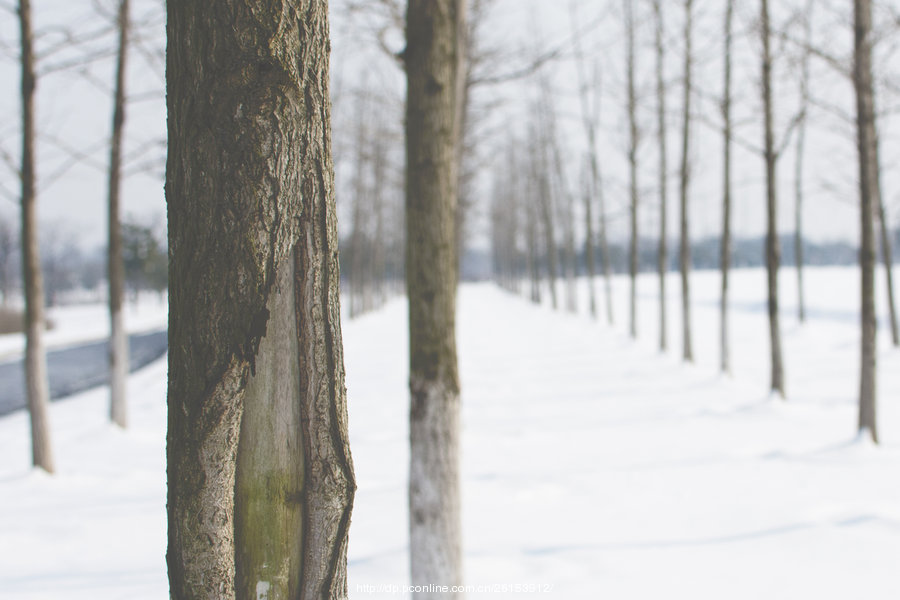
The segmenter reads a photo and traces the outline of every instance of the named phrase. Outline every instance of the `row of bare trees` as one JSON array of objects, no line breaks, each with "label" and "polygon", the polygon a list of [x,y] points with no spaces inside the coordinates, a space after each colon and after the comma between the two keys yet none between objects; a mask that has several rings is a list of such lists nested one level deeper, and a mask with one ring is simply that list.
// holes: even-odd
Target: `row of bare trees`
[{"label": "row of bare trees", "polygon": [[[852,27],[856,40],[852,58],[832,56],[831,50],[816,46],[813,35],[814,3],[806,2],[774,24],[768,0],[759,1],[757,17],[735,31],[736,4],[731,0],[722,5],[722,92],[716,92],[695,83],[694,2],[684,0],[680,45],[666,27],[663,3],[651,2],[654,30],[658,179],[659,240],[658,247],[660,350],[667,348],[666,274],[669,270],[667,215],[669,112],[666,99],[675,82],[681,90],[680,156],[677,174],[680,206],[678,264],[681,282],[682,358],[693,361],[690,293],[692,174],[698,170],[692,146],[694,120],[721,135],[723,148],[720,259],[721,279],[719,364],[723,373],[731,371],[729,323],[729,284],[732,261],[734,198],[733,158],[735,145],[762,158],[764,170],[765,254],[771,391],[785,399],[786,387],[778,277],[781,255],[779,228],[779,161],[792,149],[794,158],[795,261],[798,291],[798,320],[805,321],[803,220],[806,171],[805,158],[810,114],[815,107],[828,107],[813,78],[811,63],[818,59],[851,81],[858,100],[855,123],[858,138],[860,170],[859,211],[864,218],[860,236],[863,301],[862,359],[859,426],[876,437],[874,417],[874,286],[871,272],[877,256],[872,218],[880,222],[881,254],[885,265],[890,325],[893,341],[897,345],[890,236],[887,213],[880,189],[877,124],[874,95],[879,75],[872,72],[871,50],[891,27],[882,27],[880,35],[860,31],[871,30],[871,8],[856,5]],[[512,151],[515,141],[508,143],[510,158],[496,169],[491,221],[494,268],[504,286],[518,291],[521,279],[529,280],[528,295],[535,301],[541,301],[540,270],[545,271],[552,306],[558,308],[557,279],[564,273],[567,290],[577,264],[570,252],[570,224],[576,219],[564,187],[555,187],[547,182],[565,181],[567,169],[552,168],[542,156],[562,152],[554,136],[530,134],[527,139],[530,157],[522,158]],[[622,3],[624,39],[624,110],[626,118],[627,208],[629,226],[627,268],[630,279],[628,329],[633,337],[637,335],[637,280],[641,240],[639,229],[642,193],[640,147],[645,142],[638,120],[635,2]],[[588,143],[589,180],[582,214],[586,217],[584,262],[592,315],[596,315],[594,290],[595,224],[600,228],[599,252],[605,267],[611,262],[604,229],[610,214],[602,204],[604,196],[596,154],[597,126],[591,111],[600,103],[590,95],[600,93],[599,77],[587,85],[582,33],[572,25],[572,52],[579,81],[582,126]],[[759,129],[762,145],[755,144],[748,134],[752,121],[735,122],[734,48],[737,35],[758,46]],[[541,108],[531,111],[531,129],[540,131],[553,122],[554,100],[546,97],[547,84],[538,85]],[[778,62],[798,83],[796,112],[780,118],[787,87],[775,74]],[[665,55],[679,48],[683,53],[682,69],[676,78],[667,73]],[[719,117],[707,109],[718,105]],[[608,319],[612,321],[612,306],[608,305]],[[607,277],[607,303],[611,295]],[[599,220],[594,210],[600,202]],[[527,184],[516,189],[516,180]]]},{"label": "row of bare trees", "polygon": [[[55,471],[48,415],[49,390],[43,332],[45,328],[45,285],[38,239],[37,204],[41,184],[46,186],[63,177],[76,164],[87,164],[105,170],[107,175],[109,308],[110,312],[110,419],[120,427],[127,427],[125,388],[128,360],[128,346],[122,311],[125,283],[121,219],[120,214],[122,181],[126,174],[127,159],[141,163],[141,169],[150,164],[143,152],[130,158],[124,155],[124,132],[126,108],[129,98],[126,87],[127,60],[132,28],[130,0],[117,0],[113,9],[103,2],[94,2],[96,26],[88,32],[77,32],[57,27],[44,31],[35,27],[31,0],[19,0],[15,6],[3,5],[4,9],[16,15],[19,26],[19,48],[16,54],[21,72],[20,99],[21,111],[20,128],[21,152],[18,161],[4,150],[3,157],[11,173],[18,179],[21,226],[20,230],[26,349],[25,364],[27,403],[31,420],[33,464],[49,472]],[[41,125],[36,112],[39,79],[49,74],[63,71],[79,74],[92,83],[109,90],[112,97],[112,125],[109,139],[82,149],[55,139],[55,143],[67,156],[46,180],[39,181],[37,164]],[[110,57],[114,57],[115,67],[112,87],[94,79],[92,65]],[[109,162],[97,162],[92,155],[104,146],[109,148]],[[158,28],[160,21],[152,12],[138,25]],[[115,42],[105,46],[96,40],[115,33]],[[35,46],[35,39],[50,39],[49,45],[38,50]]]}]

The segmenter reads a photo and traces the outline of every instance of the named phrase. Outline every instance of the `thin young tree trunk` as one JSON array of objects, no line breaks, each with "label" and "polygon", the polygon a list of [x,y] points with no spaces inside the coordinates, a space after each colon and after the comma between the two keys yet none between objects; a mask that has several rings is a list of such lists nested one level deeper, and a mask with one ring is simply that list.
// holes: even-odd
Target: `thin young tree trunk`
[{"label": "thin young tree trunk", "polygon": [[[459,31],[464,26],[465,0],[409,0],[407,15],[407,46],[404,54],[408,83],[406,118],[407,176],[407,289],[409,301],[410,347],[410,468],[409,491],[411,583],[415,586],[439,585],[458,586],[463,580],[459,474],[459,426],[460,396],[455,337],[456,278],[455,273],[455,222],[458,180],[456,170],[457,161],[460,57]],[[433,594],[414,592],[414,598],[459,598],[461,593]]]},{"label": "thin young tree trunk", "polygon": [[350,302],[349,313],[352,318],[364,312],[364,289],[365,269],[364,264],[365,258],[363,249],[365,240],[364,225],[364,204],[366,192],[365,180],[366,162],[366,103],[363,95],[359,95],[356,111],[356,152],[354,170],[354,178],[352,212],[352,228],[350,240]]},{"label": "thin young tree trunk", "polygon": [[629,131],[629,147],[628,151],[630,194],[630,234],[629,265],[630,285],[629,306],[630,322],[629,329],[632,339],[637,337],[637,287],[639,232],[638,221],[638,173],[637,156],[638,134],[636,109],[635,68],[635,36],[632,0],[624,0],[625,10],[627,45],[626,58]]},{"label": "thin young tree trunk", "polygon": [[538,267],[538,253],[537,246],[538,242],[537,227],[534,203],[534,198],[529,196],[527,200],[528,204],[526,207],[526,237],[527,249],[526,253],[527,267],[529,273],[530,285],[530,300],[538,305],[541,301],[540,282]]},{"label": "thin young tree trunk", "polygon": [[807,115],[809,103],[809,68],[812,25],[811,27],[813,2],[809,0],[806,5],[804,17],[804,47],[801,69],[800,91],[801,109],[798,126],[795,160],[795,262],[798,290],[798,318],[801,323],[805,322],[806,317],[803,273],[804,265],[803,230],[803,211],[804,189],[803,184]]},{"label": "thin young tree trunk", "polygon": [[373,274],[376,291],[375,295],[378,306],[384,305],[386,298],[385,286],[386,282],[386,276],[384,212],[387,160],[385,154],[387,150],[380,134],[375,134],[373,142],[373,187],[372,192],[375,215],[375,230],[373,256]]},{"label": "thin young tree trunk", "polygon": [[564,261],[565,265],[566,287],[566,299],[567,311],[574,313],[578,311],[576,282],[577,258],[575,248],[574,215],[574,201],[567,192],[566,195],[564,210],[565,212],[564,216],[566,225],[564,229],[564,250],[565,254]]},{"label": "thin young tree trunk", "polygon": [[551,194],[561,199],[561,204],[557,204],[559,212],[559,219],[562,223],[563,245],[563,269],[566,287],[566,309],[570,312],[577,312],[577,296],[575,279],[576,273],[576,262],[574,222],[574,202],[569,192],[556,130],[555,117],[549,95],[549,90],[547,90],[547,143],[553,158],[553,179],[556,185]]},{"label": "thin young tree trunk", "polygon": [[861,279],[861,357],[858,430],[869,433],[873,441],[878,442],[876,410],[876,339],[877,329],[874,294],[875,247],[873,222],[878,175],[878,166],[875,159],[876,135],[871,56],[871,0],[854,0],[854,83],[856,94],[857,122],[857,139],[859,158],[860,209],[861,219],[860,257]]},{"label": "thin young tree trunk", "polygon": [[[573,3],[571,12],[572,22],[572,29],[575,48],[581,112],[583,126],[586,134],[588,145],[589,178],[585,187],[583,200],[585,215],[585,259],[588,279],[589,299],[589,308],[591,316],[597,318],[597,308],[595,281],[596,262],[595,255],[595,238],[593,220],[593,206],[598,189],[599,170],[596,147],[596,131],[599,114],[600,79],[597,75],[596,67],[593,84],[589,87],[585,69],[585,60],[582,48],[577,15]],[[594,99],[593,106],[590,98]]]},{"label": "thin young tree trunk", "polygon": [[770,48],[770,29],[768,0],[761,0],[761,15],[763,50],[762,61],[762,86],[764,117],[764,147],[766,178],[767,204],[766,260],[768,293],[768,311],[770,335],[771,381],[770,389],[781,397],[785,398],[785,390],[778,302],[778,270],[780,262],[780,246],[777,229],[776,166],[777,157],[774,145],[773,120],[772,79],[771,75],[772,63]]},{"label": "thin young tree trunk", "polygon": [[654,0],[653,5],[656,25],[655,32],[657,111],[659,154],[660,229],[658,247],[658,268],[660,312],[660,334],[659,343],[660,351],[665,351],[667,347],[667,327],[666,274],[668,270],[667,226],[667,190],[668,186],[666,128],[666,87],[664,73],[665,50],[664,45],[664,24],[661,1]]},{"label": "thin young tree trunk", "polygon": [[608,324],[612,325],[614,321],[611,260],[610,259],[607,234],[607,216],[605,202],[605,196],[603,190],[603,184],[599,168],[599,164],[592,164],[592,177],[596,183],[595,189],[599,203],[599,235],[601,262],[604,278],[604,290],[606,302],[606,312]]},{"label": "thin young tree trunk", "polygon": [[732,45],[734,0],[727,0],[725,17],[724,82],[723,101],[722,101],[724,149],[723,168],[723,223],[721,243],[721,288],[720,311],[720,370],[724,373],[731,373],[728,314],[729,302],[728,296],[731,259],[731,209],[732,127],[731,105],[732,101]]},{"label": "thin young tree trunk", "polygon": [[689,149],[691,116],[690,112],[692,89],[692,40],[693,0],[685,0],[685,26],[684,87],[683,110],[682,150],[680,176],[680,264],[682,287],[683,343],[683,360],[693,362],[689,280],[691,265],[691,248],[690,244],[688,199],[690,172],[690,162]]},{"label": "thin young tree trunk", "polygon": [[0,218],[0,295],[2,295],[2,301],[0,301],[0,306],[8,306],[10,302],[11,289],[12,285],[12,277],[10,265],[12,256],[16,242],[14,239],[14,226],[9,222],[4,219]]},{"label": "thin young tree trunk", "polygon": [[549,170],[545,154],[546,150],[545,145],[547,143],[546,139],[541,139],[538,143],[542,145],[541,156],[537,162],[539,172],[538,177],[539,183],[538,187],[540,212],[546,248],[548,276],[551,298],[551,305],[555,311],[558,307],[557,283],[558,275],[558,257],[555,232],[555,221],[553,217],[552,198],[552,193],[549,182]]},{"label": "thin young tree trunk", "polygon": [[327,6],[311,0],[289,0],[267,9],[235,0],[224,0],[214,5],[197,0],[168,3],[167,99],[169,136],[166,189],[170,240],[170,331],[167,446],[169,542],[167,560],[172,599],[345,598],[347,533],[354,486],[349,450],[339,314],[337,240],[329,115]]},{"label": "thin young tree trunk", "polygon": [[597,307],[595,283],[595,273],[596,269],[595,260],[595,235],[593,229],[593,183],[591,180],[585,190],[583,200],[585,211],[585,257],[588,281],[589,295],[589,308],[591,317],[597,318]]},{"label": "thin young tree trunk", "polygon": [[48,417],[49,388],[43,334],[45,326],[44,307],[44,294],[36,219],[35,166],[35,134],[34,99],[36,84],[34,67],[33,38],[30,0],[19,0],[19,18],[21,45],[22,151],[21,173],[22,231],[22,267],[25,302],[25,329],[26,335],[25,368],[26,387],[32,439],[32,464],[50,473],[54,473],[54,463],[50,435]]},{"label": "thin young tree trunk", "polygon": [[881,189],[879,146],[876,126],[876,138],[874,142],[873,158],[878,171],[878,176],[875,182],[876,188],[875,198],[876,197],[880,230],[881,247],[885,270],[887,294],[892,343],[895,347],[900,346],[900,330],[898,330],[898,322],[894,294],[893,275],[892,268],[893,264],[892,247],[889,226]]},{"label": "thin young tree trunk", "polygon": [[129,0],[120,0],[118,22],[119,35],[115,85],[108,190],[108,253],[109,308],[110,312],[110,416],[112,422],[123,428],[127,427],[127,410],[126,387],[129,358],[128,341],[122,310],[124,298],[124,269],[120,212],[122,146],[125,118],[125,96],[127,53],[130,30],[129,11]]}]

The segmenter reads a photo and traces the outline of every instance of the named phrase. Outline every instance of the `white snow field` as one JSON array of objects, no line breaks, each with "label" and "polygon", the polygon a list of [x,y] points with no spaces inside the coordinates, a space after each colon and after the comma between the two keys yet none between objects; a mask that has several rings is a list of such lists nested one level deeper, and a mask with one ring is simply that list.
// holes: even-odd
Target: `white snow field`
[{"label": "white snow field", "polygon": [[[788,400],[769,398],[763,271],[735,271],[733,316],[734,376],[718,375],[718,274],[703,271],[693,276],[696,366],[682,365],[678,278],[669,276],[670,353],[658,353],[656,282],[651,275],[640,278],[640,340],[627,337],[627,279],[615,279],[617,326],[536,306],[487,284],[463,285],[459,297],[458,337],[463,393],[463,479],[465,567],[469,598],[752,599],[897,599],[900,593],[900,354],[891,348],[886,329],[879,330],[880,447],[856,437],[858,273],[855,269],[808,269],[809,321],[801,327],[794,316],[793,271],[784,269],[782,290]],[[165,564],[165,361],[159,361],[130,377],[132,428],[122,433],[106,423],[106,390],[99,389],[53,405],[51,415],[59,474],[51,477],[29,470],[28,420],[24,412],[0,419],[0,597],[14,599],[156,599],[168,597]],[[349,549],[349,591],[353,599],[408,597],[406,496],[407,424],[405,302],[397,299],[380,311],[343,323],[352,446],[358,482]]]}]

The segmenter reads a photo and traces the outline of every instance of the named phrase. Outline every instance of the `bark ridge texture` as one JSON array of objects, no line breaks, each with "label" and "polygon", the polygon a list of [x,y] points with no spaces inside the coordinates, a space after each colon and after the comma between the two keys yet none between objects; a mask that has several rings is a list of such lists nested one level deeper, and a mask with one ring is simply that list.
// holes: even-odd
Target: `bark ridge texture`
[{"label": "bark ridge texture", "polygon": [[[170,593],[172,598],[346,598],[346,534],[354,485],[346,434],[346,405],[339,319],[337,243],[330,133],[327,3],[310,0],[220,1],[187,0],[167,3],[167,60],[169,151],[166,187],[169,222],[170,282],[169,420],[167,441]],[[277,527],[296,528],[294,544],[253,544],[252,531],[268,532]],[[257,561],[278,546],[277,563],[268,572]],[[290,459],[263,451],[265,444],[281,444],[290,449]],[[296,381],[274,383],[263,379],[272,372],[296,374]],[[272,424],[274,418],[298,419],[301,423]],[[267,428],[286,439],[264,439]],[[281,356],[284,347],[297,354]]]}]

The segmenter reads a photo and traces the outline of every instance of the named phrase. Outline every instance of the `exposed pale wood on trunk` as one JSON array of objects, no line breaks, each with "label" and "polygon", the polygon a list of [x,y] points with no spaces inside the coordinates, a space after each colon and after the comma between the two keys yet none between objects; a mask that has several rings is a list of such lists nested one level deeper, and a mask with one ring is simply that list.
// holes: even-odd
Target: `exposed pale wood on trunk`
[{"label": "exposed pale wood on trunk", "polygon": [[[167,58],[169,148],[166,188],[169,218],[170,278],[169,422],[167,439],[169,544],[167,558],[172,599],[321,598],[346,598],[346,543],[354,484],[347,440],[346,401],[339,317],[337,239],[329,114],[327,5],[309,0],[292,0],[263,8],[229,0],[213,5],[197,0],[168,3]],[[275,420],[287,414],[293,421],[274,432],[286,438],[270,438]],[[289,444],[290,452],[266,451],[267,444]]]}]

